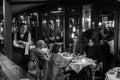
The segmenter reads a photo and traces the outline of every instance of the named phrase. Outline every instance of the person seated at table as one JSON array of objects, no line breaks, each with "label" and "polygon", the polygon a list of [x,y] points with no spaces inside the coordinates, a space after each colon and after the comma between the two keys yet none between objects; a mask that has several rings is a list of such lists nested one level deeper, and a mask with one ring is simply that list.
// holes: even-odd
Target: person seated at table
[{"label": "person seated at table", "polygon": [[[32,50],[36,53],[34,54],[40,59],[38,60],[42,60],[40,61],[43,65],[43,67],[45,66],[46,68],[46,63],[47,64],[46,62],[49,60],[50,56],[50,53],[49,55],[50,51],[47,47],[46,49],[46,44],[44,40],[38,40],[36,44],[36,47]],[[44,68],[44,69],[45,69],[45,68]]]},{"label": "person seated at table", "polygon": [[60,45],[56,43],[57,44],[53,44],[52,50],[52,54],[48,63],[48,69],[46,73],[45,79],[43,80],[64,80],[64,76],[63,78],[64,75],[62,69],[63,68],[68,65],[71,61],[72,60],[64,58],[61,54],[61,45]]},{"label": "person seated at table", "polygon": [[41,40],[38,40],[36,44],[36,47],[34,49],[35,53],[36,51],[35,55],[39,57],[44,61],[42,62],[47,61],[48,61],[50,57],[49,53],[49,49],[45,48],[46,44],[45,41]]},{"label": "person seated at table", "polygon": [[[99,48],[99,45],[96,44],[97,40],[94,38],[90,39],[89,38],[88,44],[85,46],[84,51],[86,53],[86,57],[89,58],[90,58],[97,61],[97,63],[101,62],[103,58],[103,54],[102,56],[101,52]],[[87,65],[84,69],[85,74],[86,74],[85,78],[90,79],[91,77],[91,68],[88,66]]]},{"label": "person seated at table", "polygon": [[88,43],[85,47],[84,50],[86,54],[87,57],[90,58],[94,59],[96,53],[96,49],[98,46],[97,47],[92,39],[89,39]]},{"label": "person seated at table", "polygon": [[90,38],[87,46],[86,44],[86,47],[84,49],[85,52],[87,57],[93,59],[93,60],[97,60],[97,62],[99,62],[103,60],[104,56],[101,52],[101,48],[100,50],[98,43],[97,45],[97,39],[93,38],[91,40]]},{"label": "person seated at table", "polygon": [[48,49],[44,40],[38,40],[36,44],[35,48],[31,49],[31,54],[34,58],[35,56],[35,61],[37,61],[38,65],[37,64],[38,68],[42,71],[40,71],[41,76],[39,77],[44,77],[44,73],[46,72],[48,66],[47,62],[49,61],[50,56],[49,52],[50,54],[50,50]]},{"label": "person seated at table", "polygon": [[[32,42],[31,38],[31,34],[29,30],[28,29],[27,25],[25,24],[21,24],[20,28],[17,33],[14,34],[13,45],[13,49],[15,53],[14,52],[15,61],[18,61],[16,63],[22,67],[23,69],[27,71],[28,69],[27,65],[28,67],[29,55],[29,49],[30,45]],[[22,59],[18,60],[18,57]]]}]

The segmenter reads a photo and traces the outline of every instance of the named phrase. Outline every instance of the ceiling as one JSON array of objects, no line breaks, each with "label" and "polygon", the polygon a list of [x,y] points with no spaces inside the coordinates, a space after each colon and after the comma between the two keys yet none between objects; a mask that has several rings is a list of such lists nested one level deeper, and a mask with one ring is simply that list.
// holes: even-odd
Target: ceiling
[{"label": "ceiling", "polygon": [[13,5],[17,5],[28,4],[38,4],[45,3],[49,1],[53,1],[51,0],[11,0],[11,4]]},{"label": "ceiling", "polygon": [[[12,13],[14,13],[25,10],[26,9],[28,9],[34,6],[42,5],[45,4],[56,1],[60,1],[58,0],[11,0],[11,5]],[[0,5],[1,3],[0,10],[0,16],[3,12],[2,0],[0,0]]]},{"label": "ceiling", "polygon": [[[8,0],[8,1],[11,1],[11,11],[12,11],[12,13],[16,13],[17,12],[23,11],[32,7],[34,7],[39,5],[43,5],[43,4],[49,4],[53,2],[56,2],[56,1],[62,1],[62,0]],[[3,0],[0,0],[0,15],[2,15],[3,14],[3,7],[2,7],[2,2]],[[114,0],[102,0],[102,2],[106,3],[105,2],[108,2],[109,1],[110,2],[110,1],[114,1]],[[82,1],[82,0],[65,0],[67,1],[70,2],[70,1]],[[92,0],[90,0],[91,2]],[[111,9],[110,7],[109,9]],[[64,1],[64,0],[63,0]],[[93,1],[94,1],[94,0]]]}]

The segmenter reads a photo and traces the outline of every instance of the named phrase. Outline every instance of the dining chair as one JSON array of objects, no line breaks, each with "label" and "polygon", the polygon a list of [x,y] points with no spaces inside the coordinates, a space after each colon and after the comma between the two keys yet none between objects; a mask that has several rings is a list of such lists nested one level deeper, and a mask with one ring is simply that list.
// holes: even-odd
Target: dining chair
[{"label": "dining chair", "polygon": [[66,74],[65,73],[64,78],[65,80],[69,80],[70,73]]},{"label": "dining chair", "polygon": [[71,69],[70,69],[68,64],[64,67],[63,67],[64,79],[65,80],[70,80],[71,72],[70,74]]},{"label": "dining chair", "polygon": [[36,77],[37,77],[37,80],[41,80],[44,74],[44,65],[41,60],[37,55],[36,56],[34,51],[31,51],[30,56],[30,60],[28,66],[28,72],[32,74]]},{"label": "dining chair", "polygon": [[[99,72],[103,71],[102,70],[103,65],[102,62],[97,63],[95,66],[91,66],[91,68],[92,80],[97,80],[102,79],[102,75],[101,77],[102,74]],[[98,72],[101,74],[98,76],[97,76],[97,72]]]}]

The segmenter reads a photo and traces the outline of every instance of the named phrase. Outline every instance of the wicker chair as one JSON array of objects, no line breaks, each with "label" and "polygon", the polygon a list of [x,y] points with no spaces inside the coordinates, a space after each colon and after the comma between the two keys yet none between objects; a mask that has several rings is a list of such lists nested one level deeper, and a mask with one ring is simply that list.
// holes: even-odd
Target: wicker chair
[{"label": "wicker chair", "polygon": [[35,51],[31,51],[30,56],[30,60],[28,66],[28,72],[35,76],[36,78],[37,76],[37,80],[41,80],[42,76],[43,78],[44,70],[44,65],[41,59],[39,59],[41,58],[37,56]]}]

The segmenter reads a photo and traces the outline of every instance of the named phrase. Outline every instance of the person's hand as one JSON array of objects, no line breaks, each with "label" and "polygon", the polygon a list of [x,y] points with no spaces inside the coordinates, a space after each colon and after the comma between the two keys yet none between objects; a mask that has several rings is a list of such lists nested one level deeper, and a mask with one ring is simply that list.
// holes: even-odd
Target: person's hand
[{"label": "person's hand", "polygon": [[24,42],[22,42],[25,47],[26,43],[27,42],[22,41]]},{"label": "person's hand", "polygon": [[23,45],[19,45],[20,48],[24,48],[24,46]]},{"label": "person's hand", "polygon": [[22,41],[21,40],[17,40],[17,43],[22,43]]},{"label": "person's hand", "polygon": [[13,46],[18,47],[20,46],[17,44]]}]

